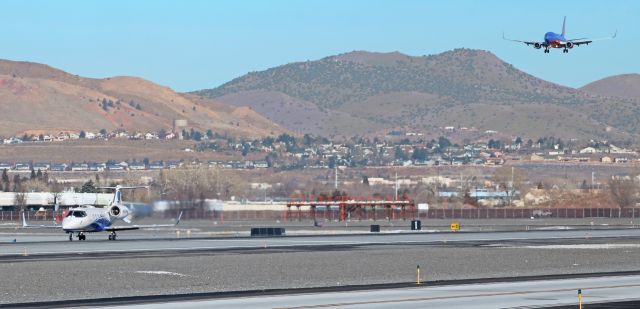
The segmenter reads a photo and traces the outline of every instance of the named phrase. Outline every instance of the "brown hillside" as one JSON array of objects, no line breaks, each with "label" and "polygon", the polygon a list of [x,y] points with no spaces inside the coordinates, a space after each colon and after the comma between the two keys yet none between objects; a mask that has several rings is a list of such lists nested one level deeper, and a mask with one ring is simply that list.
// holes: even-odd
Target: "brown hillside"
[{"label": "brown hillside", "polygon": [[216,100],[239,106],[249,106],[254,110],[272,121],[280,124],[284,127],[294,130],[300,133],[308,133],[322,135],[339,135],[340,132],[367,131],[379,128],[375,123],[372,123],[367,120],[352,116],[351,114],[335,110],[323,109],[310,102],[295,98],[279,92],[258,90],[252,90],[250,91],[244,91],[221,97]]},{"label": "brown hillside", "polygon": [[[207,97],[233,104],[249,105],[283,126],[296,131],[317,133],[328,136],[362,134],[387,131],[403,127],[426,131],[443,126],[476,127],[479,131],[496,130],[509,135],[518,135],[534,138],[551,135],[564,138],[582,138],[635,139],[640,136],[640,99],[629,99],[611,96],[595,96],[591,93],[547,82],[521,71],[487,51],[466,49],[457,49],[434,55],[414,57],[397,53],[375,53],[359,51],[328,57],[319,60],[287,64],[259,72],[252,72],[213,89],[197,91],[196,95]],[[291,119],[305,120],[297,123]]]},{"label": "brown hillside", "polygon": [[[41,64],[0,60],[0,136],[8,136],[28,131],[35,131],[55,133],[65,130],[76,131],[85,130],[90,131],[122,129],[130,131],[156,131],[160,129],[170,130],[174,119],[187,119],[189,127],[204,131],[210,129],[215,132],[229,134],[235,136],[262,136],[281,133],[284,129],[250,110],[244,110],[240,113],[234,113],[237,108],[209,100],[197,99],[193,96],[177,93],[170,89],[136,77],[118,77],[102,79],[82,78]],[[105,110],[102,105],[103,100],[112,101],[113,105]]]},{"label": "brown hillside", "polygon": [[580,90],[603,96],[614,96],[635,99],[640,99],[640,74],[625,74],[623,75],[619,75],[607,77],[583,86]]}]

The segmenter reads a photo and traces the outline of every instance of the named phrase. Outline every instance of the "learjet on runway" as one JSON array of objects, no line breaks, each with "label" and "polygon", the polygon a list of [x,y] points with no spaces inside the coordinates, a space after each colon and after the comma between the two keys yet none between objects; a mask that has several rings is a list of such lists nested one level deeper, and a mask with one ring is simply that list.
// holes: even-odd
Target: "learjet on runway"
[{"label": "learjet on runway", "polygon": [[73,234],[76,233],[78,240],[86,240],[85,233],[106,231],[109,232],[108,240],[116,240],[116,231],[144,229],[144,228],[173,227],[177,225],[180,221],[182,215],[182,211],[174,224],[114,226],[111,225],[117,220],[121,220],[127,223],[131,223],[129,216],[131,212],[122,202],[121,193],[121,189],[126,189],[147,188],[143,186],[125,187],[118,185],[114,187],[100,187],[100,189],[110,189],[114,190],[113,199],[108,207],[104,208],[98,208],[88,205],[78,207],[70,209],[62,221],[60,225],[31,225],[27,223],[24,212],[22,218],[24,228],[62,228],[65,232],[69,234],[69,240],[73,241]]},{"label": "learjet on runway", "polygon": [[612,39],[616,37],[617,31],[614,35],[610,37],[591,39],[586,38],[572,39],[566,39],[565,35],[566,35],[565,27],[566,23],[566,15],[564,18],[561,35],[553,32],[547,32],[544,36],[544,41],[541,42],[537,41],[525,41],[510,39],[505,37],[503,32],[503,39],[511,41],[519,42],[524,43],[528,46],[532,46],[536,49],[540,49],[544,47],[544,53],[549,53],[549,48],[563,48],[563,53],[568,53],[569,49],[571,49],[576,46],[584,45],[588,45],[594,41],[601,40]]}]

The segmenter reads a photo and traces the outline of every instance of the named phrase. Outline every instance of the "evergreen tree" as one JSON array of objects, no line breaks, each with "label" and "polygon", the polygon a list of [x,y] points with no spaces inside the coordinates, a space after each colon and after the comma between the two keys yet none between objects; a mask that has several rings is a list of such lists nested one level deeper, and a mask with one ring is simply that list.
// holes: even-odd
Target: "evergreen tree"
[{"label": "evergreen tree", "polygon": [[438,138],[439,151],[442,153],[448,148],[451,146],[451,143],[446,137],[442,136]]},{"label": "evergreen tree", "polygon": [[581,188],[581,190],[585,191],[589,190],[589,187],[586,180],[583,180],[583,181],[580,188]]},{"label": "evergreen tree", "polygon": [[527,143],[527,147],[530,148],[533,146],[533,141],[530,139],[528,139]]},{"label": "evergreen tree", "polygon": [[36,173],[33,168],[31,168],[30,179],[32,180],[36,179],[37,175],[36,177]]},{"label": "evergreen tree", "polygon": [[192,131],[191,136],[192,139],[196,141],[201,141],[202,139],[202,134],[198,131]]},{"label": "evergreen tree", "polygon": [[8,174],[7,169],[5,168],[2,173],[2,188],[5,192],[9,191],[10,184],[10,180]]},{"label": "evergreen tree", "polygon": [[313,136],[309,134],[304,134],[303,139],[303,143],[305,146],[309,146],[313,144],[314,140]]},{"label": "evergreen tree", "polygon": [[398,146],[396,146],[395,151],[395,153],[394,158],[397,160],[401,160],[403,161],[407,159],[407,157],[403,150]]},{"label": "evergreen tree", "polygon": [[101,103],[101,107],[102,107],[104,111],[108,111],[108,103],[106,99],[107,98],[103,98],[102,102]]},{"label": "evergreen tree", "polygon": [[13,192],[19,192],[21,187],[21,179],[19,175],[17,174],[15,174],[13,178]]},{"label": "evergreen tree", "polygon": [[83,184],[83,185],[80,192],[83,193],[96,193],[97,191],[92,180],[91,179],[89,180]]},{"label": "evergreen tree", "polygon": [[417,161],[426,161],[427,159],[427,153],[426,149],[418,148],[414,149],[411,159]]},{"label": "evergreen tree", "polygon": [[41,170],[42,169],[38,169],[36,173],[36,177],[37,179],[42,181],[43,180],[42,177],[43,179],[43,174]]}]

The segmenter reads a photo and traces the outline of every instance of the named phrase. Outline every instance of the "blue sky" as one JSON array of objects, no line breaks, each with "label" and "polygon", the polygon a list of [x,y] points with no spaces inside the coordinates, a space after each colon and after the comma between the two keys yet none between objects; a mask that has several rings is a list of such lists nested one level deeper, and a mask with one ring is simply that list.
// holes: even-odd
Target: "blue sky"
[{"label": "blue sky", "polygon": [[[291,62],[317,59],[354,50],[386,52],[397,51],[411,55],[429,55],[460,47],[488,50],[520,69],[541,78],[574,88],[610,75],[640,72],[640,1],[456,1],[362,0],[334,1],[330,0],[250,1],[165,1],[159,0],[113,1],[27,1],[5,0],[0,3],[0,58],[44,63],[80,76],[105,77],[120,75],[138,76],[180,91],[188,91],[214,87],[251,71],[256,71]],[[567,37],[605,37],[618,30],[618,38],[575,49],[566,55],[557,49],[548,54],[523,45],[501,40],[503,30],[510,37],[528,40],[541,40],[546,31],[560,32],[563,15],[567,15]]]}]

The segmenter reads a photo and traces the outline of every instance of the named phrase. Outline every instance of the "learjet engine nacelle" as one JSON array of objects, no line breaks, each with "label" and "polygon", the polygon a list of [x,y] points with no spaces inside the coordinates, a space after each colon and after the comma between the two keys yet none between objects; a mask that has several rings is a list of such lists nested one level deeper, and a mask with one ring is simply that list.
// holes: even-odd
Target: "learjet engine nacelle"
[{"label": "learjet engine nacelle", "polygon": [[129,214],[129,212],[127,208],[121,206],[115,205],[111,207],[109,211],[109,215],[113,218],[116,218],[121,219],[126,218]]},{"label": "learjet engine nacelle", "polygon": [[569,49],[573,48],[574,47],[574,43],[573,43],[569,41],[566,43],[566,47]]},{"label": "learjet engine nacelle", "polygon": [[534,47],[535,49],[539,49],[543,46],[539,43],[534,43]]}]

